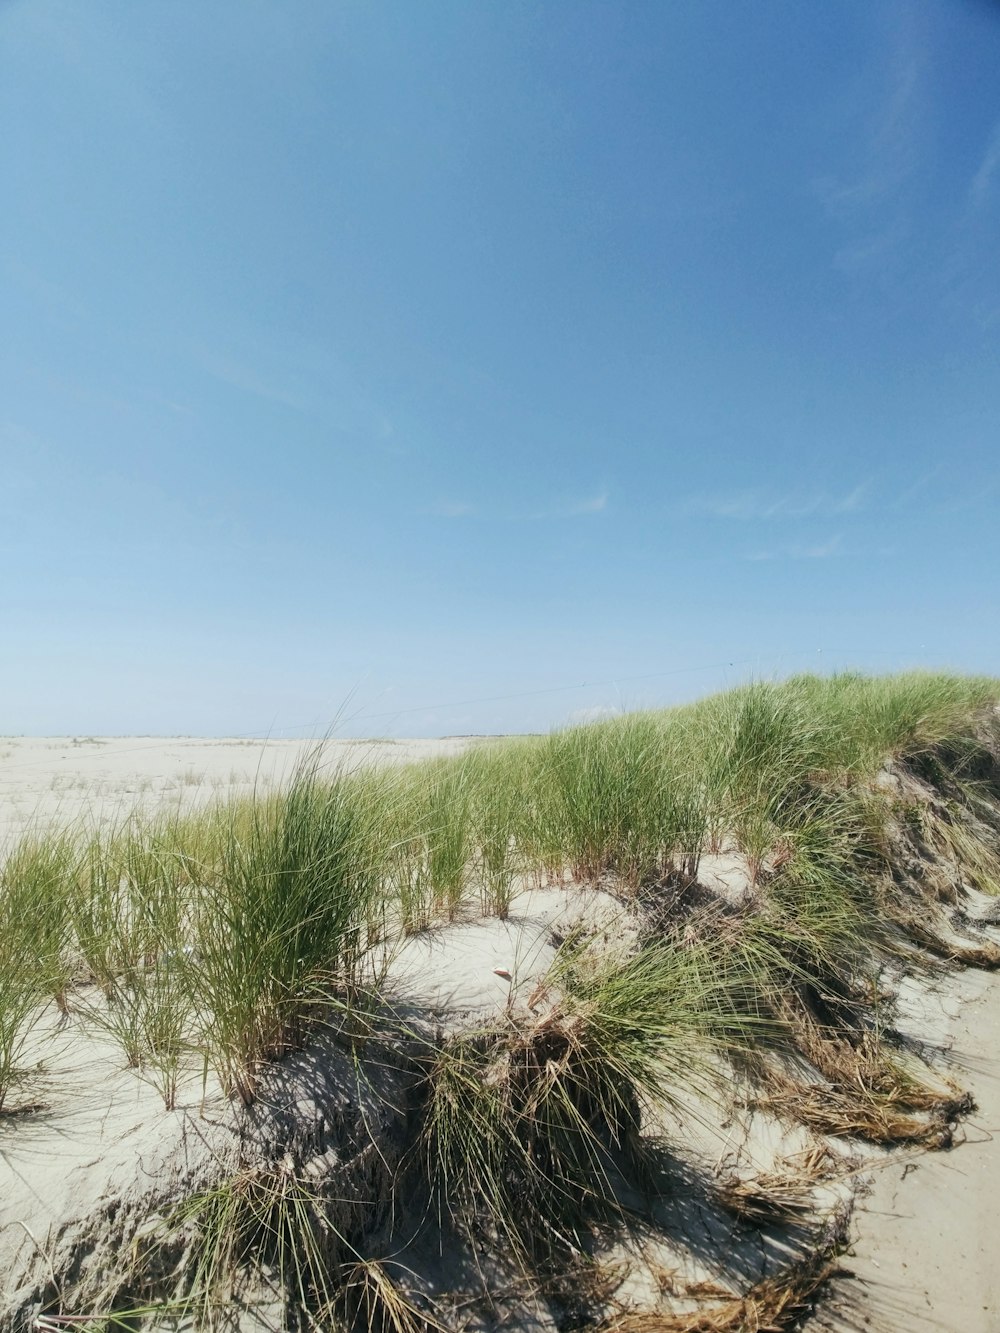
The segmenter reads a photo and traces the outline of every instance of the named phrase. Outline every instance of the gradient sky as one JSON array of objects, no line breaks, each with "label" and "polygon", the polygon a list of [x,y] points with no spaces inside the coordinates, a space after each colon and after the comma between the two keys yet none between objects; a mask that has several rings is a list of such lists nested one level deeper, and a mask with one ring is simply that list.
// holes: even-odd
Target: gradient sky
[{"label": "gradient sky", "polygon": [[543,1],[11,0],[0,4],[0,302],[5,324],[0,382],[0,733],[311,734],[338,722],[348,736],[538,729],[610,708],[679,701],[749,676],[851,665],[879,671],[918,663],[1000,673],[997,514],[1000,466],[1000,7],[972,0]]}]

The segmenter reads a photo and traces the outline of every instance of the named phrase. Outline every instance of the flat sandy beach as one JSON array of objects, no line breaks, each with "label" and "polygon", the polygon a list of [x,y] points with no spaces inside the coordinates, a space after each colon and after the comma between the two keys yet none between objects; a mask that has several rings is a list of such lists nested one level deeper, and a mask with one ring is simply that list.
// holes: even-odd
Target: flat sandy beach
[{"label": "flat sandy beach", "polygon": [[1000,1327],[1000,1272],[996,1260],[996,1239],[1000,1225],[1000,982],[995,975],[967,972],[951,976],[941,1005],[948,1020],[947,1063],[956,1079],[973,1092],[977,1108],[959,1129],[955,1148],[935,1153],[894,1149],[875,1161],[853,1219],[851,1247],[842,1260],[843,1275],[836,1277],[806,1327],[815,1333],[995,1333]]},{"label": "flat sandy beach", "polygon": [[406,764],[429,757],[456,755],[475,741],[471,738],[384,740],[274,740],[236,738],[142,737],[0,737],[0,844],[33,824],[72,823],[87,815],[107,824],[136,809],[151,810],[171,805],[192,806],[209,800],[265,792],[285,783],[303,760],[321,748],[323,765],[328,771],[370,764]]}]

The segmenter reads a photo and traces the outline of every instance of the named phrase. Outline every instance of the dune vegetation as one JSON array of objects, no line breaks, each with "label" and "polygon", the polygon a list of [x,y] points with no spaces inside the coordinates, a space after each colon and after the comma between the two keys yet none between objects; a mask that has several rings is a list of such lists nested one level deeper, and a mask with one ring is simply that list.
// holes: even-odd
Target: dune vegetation
[{"label": "dune vegetation", "polygon": [[[332,1043],[355,1070],[388,1063],[404,1072],[400,1142],[374,1211],[331,1202],[338,1189],[300,1170],[292,1147],[275,1142],[254,1162],[180,1198],[165,1218],[129,1220],[121,1236],[121,1264],[96,1298],[77,1272],[48,1272],[0,1317],[0,1329],[131,1326],[234,1327],[235,1293],[246,1274],[265,1272],[283,1293],[278,1328],[463,1328],[446,1300],[412,1290],[385,1237],[428,1231],[472,1255],[493,1252],[527,1285],[557,1292],[585,1281],[596,1234],[631,1213],[653,1221],[671,1206],[659,1124],[686,1088],[717,1097],[721,1063],[751,1082],[760,1105],[826,1136],[943,1146],[967,1102],[962,1090],[916,1060],[896,1035],[886,978],[894,969],[997,965],[1000,949],[975,919],[974,902],[1000,891],[1000,680],[916,672],[879,679],[852,674],[752,683],[685,707],[625,715],[547,735],[480,743],[461,756],[400,767],[328,771],[321,745],[285,789],[252,799],[122,818],[114,828],[34,829],[6,850],[0,872],[0,1134],[15,1134],[37,1109],[38,1028],[54,1005],[68,1023],[105,1034],[172,1112],[185,1077],[216,1087],[250,1123],[284,1062]],[[602,889],[631,927],[612,948],[581,928],[553,941],[555,960],[528,1000],[455,1030],[436,1031],[393,1002],[391,959],[407,939],[482,917],[507,920],[531,884]],[[737,1328],[789,1326],[824,1270],[821,1264],[714,1304],[711,1324],[683,1312],[644,1324],[563,1299],[563,1327]],[[743,869],[739,895],[715,893],[707,869],[725,860]],[[746,1217],[782,1214],[783,1182],[767,1200],[743,1198]]]}]

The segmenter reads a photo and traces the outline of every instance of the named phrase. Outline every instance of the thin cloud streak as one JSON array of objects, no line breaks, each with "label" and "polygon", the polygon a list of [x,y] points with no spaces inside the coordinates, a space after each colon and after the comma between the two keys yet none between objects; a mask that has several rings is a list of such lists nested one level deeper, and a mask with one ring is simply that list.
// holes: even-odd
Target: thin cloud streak
[{"label": "thin cloud streak", "polygon": [[606,509],[609,497],[606,491],[593,497],[572,502],[568,507],[566,512],[570,516],[577,516],[600,513]]},{"label": "thin cloud streak", "polygon": [[845,220],[859,212],[872,209],[897,193],[913,174],[918,162],[918,133],[915,127],[920,103],[920,78],[925,59],[919,54],[900,52],[894,79],[888,94],[863,136],[866,142],[857,155],[864,164],[860,173],[852,179],[839,179],[831,174],[814,178],[812,189],[831,217]]},{"label": "thin cloud streak", "polygon": [[751,522],[857,513],[866,507],[871,487],[869,482],[864,482],[845,494],[838,496],[825,493],[804,494],[792,492],[784,494],[755,490],[730,495],[692,496],[680,502],[677,511],[686,516],[703,516]]},{"label": "thin cloud streak", "polygon": [[878,74],[880,85],[871,91],[867,115],[844,126],[845,143],[851,147],[831,169],[812,178],[810,188],[827,217],[842,233],[831,254],[832,267],[846,279],[857,283],[875,279],[881,285],[912,257],[914,235],[912,185],[919,176],[927,142],[925,127],[928,104],[925,74],[929,61],[927,43],[906,13],[897,21],[885,64]]},{"label": "thin cloud streak", "polygon": [[605,491],[592,496],[558,502],[546,508],[523,513],[515,511],[490,513],[469,502],[458,500],[440,500],[421,512],[428,515],[441,518],[454,519],[476,516],[508,522],[551,520],[591,516],[604,512],[608,506],[609,494]]},{"label": "thin cloud streak", "polygon": [[287,409],[305,417],[311,417],[342,433],[366,438],[391,457],[406,451],[406,446],[395,439],[394,423],[388,409],[370,395],[358,374],[332,348],[304,340],[292,345],[277,346],[256,335],[244,335],[240,340],[243,346],[239,352],[197,344],[190,351],[200,370],[232,388]]},{"label": "thin cloud streak", "polygon": [[277,382],[229,356],[212,352],[205,352],[199,357],[202,368],[215,378],[241,391],[286,407],[303,414],[310,414],[316,405],[306,393]]},{"label": "thin cloud streak", "polygon": [[476,508],[471,504],[464,502],[440,501],[435,504],[426,512],[435,517],[454,519],[471,516],[476,513]]},{"label": "thin cloud streak", "polygon": [[1000,120],[994,126],[983,157],[978,168],[971,181],[968,192],[968,202],[970,209],[977,210],[985,203],[993,187],[995,178],[1000,167]]},{"label": "thin cloud streak", "polygon": [[610,494],[605,490],[595,495],[559,502],[547,508],[530,513],[527,517],[533,520],[548,520],[592,516],[604,512],[607,508]]},{"label": "thin cloud streak", "polygon": [[951,251],[945,262],[942,277],[945,307],[986,330],[992,330],[1000,320],[1000,298],[997,293],[995,265],[995,239],[998,205],[1000,201],[1000,120],[993,125],[978,165],[961,200],[953,226]]},{"label": "thin cloud streak", "polygon": [[796,544],[767,550],[746,553],[742,558],[747,561],[758,562],[781,560],[820,560],[829,558],[839,553],[841,548],[842,534],[837,533],[824,543],[809,545]]}]

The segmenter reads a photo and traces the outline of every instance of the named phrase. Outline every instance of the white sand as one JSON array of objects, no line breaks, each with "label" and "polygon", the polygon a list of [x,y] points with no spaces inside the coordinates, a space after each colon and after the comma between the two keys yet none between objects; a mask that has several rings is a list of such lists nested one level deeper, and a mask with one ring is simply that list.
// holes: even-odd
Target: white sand
[{"label": "white sand", "polygon": [[[315,741],[133,737],[0,738],[0,846],[33,822],[69,824],[94,812],[102,822],[109,822],[137,808],[150,809],[170,803],[196,804],[221,795],[248,795],[255,789],[266,791],[290,778],[296,766],[317,746]],[[323,743],[324,764],[333,770],[343,765],[404,764],[430,757],[456,755],[476,742],[468,737],[439,740],[332,740]]]},{"label": "white sand", "polygon": [[934,1153],[894,1150],[877,1161],[870,1191],[860,1202],[854,1220],[854,1242],[843,1264],[851,1276],[838,1277],[816,1315],[805,1324],[810,1333],[970,1333],[996,1333],[1000,1326],[1000,1267],[996,1260],[1000,1226],[1000,977],[972,971],[950,975],[942,1006],[954,1014],[949,1042],[951,1073],[976,1099],[979,1108],[959,1128],[955,1149]]}]

